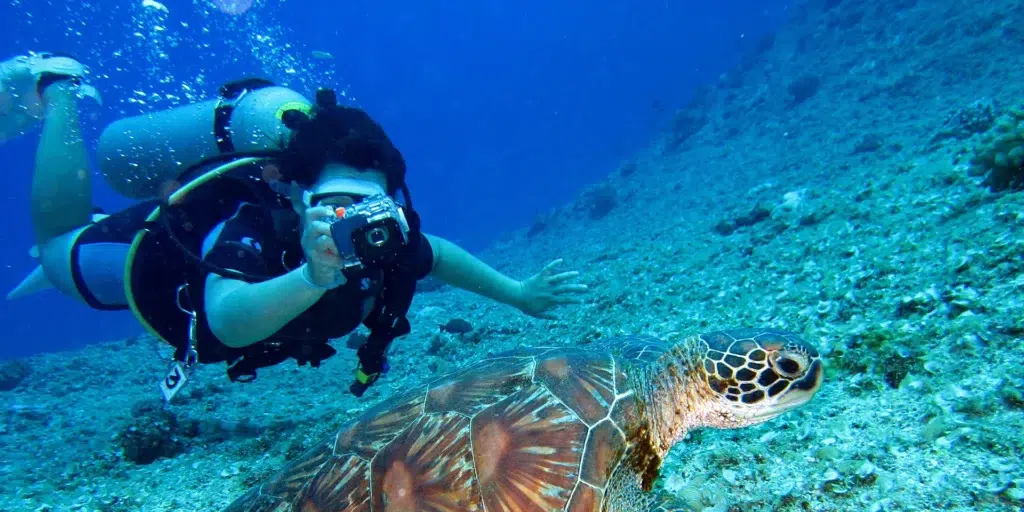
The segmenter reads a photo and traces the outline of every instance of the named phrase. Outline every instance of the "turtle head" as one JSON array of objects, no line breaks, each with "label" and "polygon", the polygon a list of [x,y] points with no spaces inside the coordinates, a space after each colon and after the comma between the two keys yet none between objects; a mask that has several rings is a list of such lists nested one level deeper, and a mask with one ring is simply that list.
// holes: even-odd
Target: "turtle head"
[{"label": "turtle head", "polygon": [[702,375],[713,402],[711,414],[704,416],[707,426],[733,428],[764,422],[807,403],[820,387],[823,377],[823,364],[817,351],[795,333],[773,330],[727,331],[711,333],[700,336],[701,345],[698,350],[703,352]]}]

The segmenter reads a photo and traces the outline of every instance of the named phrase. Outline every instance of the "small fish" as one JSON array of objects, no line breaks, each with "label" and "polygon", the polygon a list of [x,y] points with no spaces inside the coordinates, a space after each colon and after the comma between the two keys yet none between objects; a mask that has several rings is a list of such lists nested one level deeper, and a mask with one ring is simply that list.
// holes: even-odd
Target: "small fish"
[{"label": "small fish", "polygon": [[312,52],[313,57],[324,60],[334,59],[334,56],[328,52],[316,50]]},{"label": "small fish", "polygon": [[439,326],[439,330],[451,334],[464,334],[473,330],[473,326],[466,320],[456,318],[451,320],[447,323]]}]

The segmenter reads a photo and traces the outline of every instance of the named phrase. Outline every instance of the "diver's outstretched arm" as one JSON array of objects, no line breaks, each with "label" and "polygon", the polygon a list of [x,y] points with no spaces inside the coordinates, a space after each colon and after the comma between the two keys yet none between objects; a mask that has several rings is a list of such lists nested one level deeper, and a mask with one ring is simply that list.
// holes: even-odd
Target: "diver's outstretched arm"
[{"label": "diver's outstretched arm", "polygon": [[86,225],[91,221],[92,209],[92,190],[91,175],[79,121],[76,86],[68,81],[57,81],[45,88],[42,93],[45,115],[40,141],[37,151],[31,193],[31,218],[37,242],[40,248],[45,248],[47,242],[58,236]]},{"label": "diver's outstretched arm", "polygon": [[561,260],[549,262],[539,273],[521,282],[506,276],[453,243],[437,236],[426,235],[434,254],[433,268],[430,274],[443,282],[471,292],[512,306],[531,316],[544,319],[556,319],[551,310],[555,307],[568,304],[579,304],[583,302],[579,295],[587,292],[588,286],[574,282],[579,275],[576,271],[558,272],[553,269]]}]

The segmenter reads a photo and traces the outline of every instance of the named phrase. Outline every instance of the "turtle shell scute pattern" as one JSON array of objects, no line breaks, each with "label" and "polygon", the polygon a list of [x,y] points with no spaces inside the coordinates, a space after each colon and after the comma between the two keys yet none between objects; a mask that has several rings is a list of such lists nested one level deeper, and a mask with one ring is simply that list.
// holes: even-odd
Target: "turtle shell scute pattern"
[{"label": "turtle shell scute pattern", "polygon": [[342,510],[354,512],[361,511],[369,512],[369,490],[365,484],[370,475],[370,463],[352,455],[341,457],[332,457],[320,468],[306,487],[302,489],[295,499],[291,510],[301,511],[312,510]]},{"label": "turtle shell scute pattern", "polygon": [[473,365],[454,375],[433,382],[426,394],[425,412],[434,413],[450,411],[471,416],[493,403],[496,396],[508,396],[532,384],[532,376],[535,365],[531,359],[519,357],[502,357],[482,361]]},{"label": "turtle shell scute pattern", "polygon": [[629,450],[629,435],[643,415],[624,374],[623,365],[651,362],[667,350],[667,344],[650,337],[617,338],[582,348],[544,348],[503,353],[478,362],[366,411],[330,440],[318,445],[232,505],[230,512],[260,512],[418,510],[449,512],[512,510],[576,511],[597,510],[604,499],[611,477]]},{"label": "turtle shell scute pattern", "polygon": [[632,387],[623,368],[626,364],[634,367],[641,367],[653,363],[671,349],[671,345],[660,339],[650,336],[642,336],[638,335],[612,339],[601,343],[601,347],[608,351],[622,363],[618,368],[616,375],[616,388],[625,389]]},{"label": "turtle shell scute pattern", "polygon": [[261,487],[255,487],[231,503],[223,512],[283,512],[292,510],[290,505],[283,501],[270,496],[261,494]]}]

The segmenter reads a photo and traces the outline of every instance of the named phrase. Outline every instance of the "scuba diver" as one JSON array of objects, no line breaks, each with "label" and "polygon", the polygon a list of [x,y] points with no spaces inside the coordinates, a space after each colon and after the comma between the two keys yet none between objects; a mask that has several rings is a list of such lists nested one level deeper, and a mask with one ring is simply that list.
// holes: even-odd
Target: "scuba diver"
[{"label": "scuba diver", "polygon": [[76,108],[84,78],[65,67],[37,76],[37,91],[45,113],[32,184],[31,216],[40,266],[9,294],[10,300],[50,286],[99,310],[131,310],[147,331],[175,347],[173,362],[159,384],[166,402],[172,400],[198,363],[226,362],[230,381],[253,381],[257,370],[291,358],[314,367],[337,352],[328,343],[365,324],[370,334],[357,352],[358,363],[350,391],[358,397],[388,369],[387,350],[393,340],[410,332],[407,314],[418,280],[430,275],[443,282],[517,308],[531,316],[551,319],[553,307],[579,302],[587,286],[575,282],[579,272],[555,272],[557,259],[523,282],[506,277],[448,240],[423,233],[405,179],[406,161],[379,124],[362,110],[338,105],[336,95],[329,89],[318,90],[314,104],[295,91],[256,78],[223,85],[216,99],[116,121],[101,133],[97,150],[100,171],[116,191],[140,202],[110,216],[95,212],[91,201],[91,177]]}]

